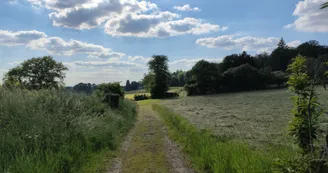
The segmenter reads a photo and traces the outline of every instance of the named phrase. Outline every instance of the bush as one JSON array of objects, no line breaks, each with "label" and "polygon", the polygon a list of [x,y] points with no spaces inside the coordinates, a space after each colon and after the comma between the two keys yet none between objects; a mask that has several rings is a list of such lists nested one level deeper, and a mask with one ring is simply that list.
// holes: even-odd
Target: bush
[{"label": "bush", "polygon": [[121,101],[121,107],[116,110],[112,110],[95,96],[88,96],[70,92],[42,90],[38,91],[12,90],[0,89],[0,137],[1,141],[0,152],[0,172],[17,172],[32,173],[55,172],[80,172],[79,169],[89,161],[92,154],[108,149],[115,149],[122,134],[127,132],[132,127],[135,120],[135,105],[127,101]]},{"label": "bush", "polygon": [[179,97],[179,93],[173,92],[168,92],[166,93],[165,94],[165,98],[172,98]]},{"label": "bush", "polygon": [[280,71],[274,71],[273,73],[272,71],[273,77],[272,84],[275,84],[279,86],[280,87],[284,87],[286,84],[288,80],[288,74],[286,72]]},{"label": "bush", "polygon": [[150,97],[145,94],[141,95],[134,95],[134,100],[137,101],[150,99]]},{"label": "bush", "polygon": [[123,87],[122,88],[118,82],[113,82],[115,83],[104,83],[97,86],[96,89],[95,93],[98,97],[102,98],[106,95],[104,94],[116,94],[122,97],[124,96],[124,92]]},{"label": "bush", "polygon": [[250,90],[257,89],[263,87],[263,84],[261,80],[261,76],[258,70],[252,66],[248,64],[244,64],[244,65],[229,69],[223,73],[223,83],[225,87],[230,90],[238,90],[236,91],[243,90]]}]

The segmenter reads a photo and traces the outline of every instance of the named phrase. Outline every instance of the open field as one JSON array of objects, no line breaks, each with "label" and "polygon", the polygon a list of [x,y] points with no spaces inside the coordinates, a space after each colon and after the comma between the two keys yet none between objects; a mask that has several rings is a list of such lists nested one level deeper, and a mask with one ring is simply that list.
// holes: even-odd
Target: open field
[{"label": "open field", "polygon": [[[291,148],[292,141],[290,136],[287,136],[288,130],[288,123],[292,117],[291,112],[292,104],[290,98],[291,94],[285,89],[273,90],[233,93],[216,95],[185,97],[181,99],[165,101],[163,104],[189,120],[195,126],[202,129],[211,129],[214,134],[235,140],[245,142],[251,146],[260,149],[265,149],[269,147],[275,147]],[[319,96],[319,102],[328,109],[328,91],[326,91],[320,87],[318,88]],[[328,120],[326,117],[320,120],[320,127],[323,132],[327,129]]]}]

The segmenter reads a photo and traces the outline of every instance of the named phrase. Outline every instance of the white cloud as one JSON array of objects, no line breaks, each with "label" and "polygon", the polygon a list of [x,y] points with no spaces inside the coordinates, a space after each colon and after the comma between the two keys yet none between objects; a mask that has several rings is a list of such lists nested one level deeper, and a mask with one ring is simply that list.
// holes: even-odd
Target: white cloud
[{"label": "white cloud", "polygon": [[150,58],[146,58],[142,56],[129,56],[128,59],[130,61],[137,61],[144,62],[145,63],[150,61],[152,59]]},{"label": "white cloud", "polygon": [[222,59],[214,58],[196,58],[194,59],[181,59],[170,62],[169,64],[175,66],[175,65],[180,67],[182,69],[181,67],[188,68],[192,67],[194,65],[199,61],[201,60],[205,60],[209,62],[215,62],[217,63],[222,61]]},{"label": "white cloud", "polygon": [[[49,15],[49,17],[52,21],[54,26],[71,28],[81,30],[95,28],[105,23],[105,33],[114,36],[148,37],[165,37],[189,34],[200,34],[219,31],[228,29],[226,27],[222,27],[218,25],[207,23],[199,19],[191,18],[186,18],[180,19],[180,14],[160,10],[157,5],[148,1],[128,0],[27,0],[33,5],[48,9],[52,11]],[[188,4],[179,8],[183,9],[200,10],[198,7],[191,8]]]},{"label": "white cloud", "polygon": [[201,11],[201,9],[197,7],[190,8],[192,7],[188,4],[186,4],[182,6],[174,6],[173,8],[179,11]]},{"label": "white cloud", "polygon": [[275,48],[276,48],[280,38],[270,37],[265,38],[257,37],[251,37],[249,36],[236,38],[236,35],[224,35],[217,37],[213,37],[203,38],[197,39],[196,44],[210,48],[222,48],[228,50],[237,49],[241,49],[247,51],[255,51],[259,53],[262,52],[270,52]]},{"label": "white cloud", "polygon": [[25,45],[34,40],[35,40],[46,37],[47,36],[45,33],[33,30],[31,31],[21,31],[15,32],[3,30],[0,30],[0,46],[16,46]]},{"label": "white cloud", "polygon": [[111,68],[131,68],[129,69],[137,68],[141,68],[146,67],[145,65],[131,62],[123,61],[77,61],[73,62],[73,64],[78,67],[87,67],[92,68],[96,67]]},{"label": "white cloud", "polygon": [[162,12],[157,14],[143,15],[129,15],[122,18],[118,18],[110,20],[106,23],[105,28],[105,32],[110,35],[115,36],[124,36],[147,37],[165,37],[182,35],[189,34],[196,35],[218,31],[223,31],[227,29],[227,27],[221,27],[218,25],[207,23],[199,19],[191,18],[186,18],[178,20],[172,20],[179,17],[177,14],[169,12]]},{"label": "white cloud", "polygon": [[297,19],[292,23],[285,26],[285,28],[292,28],[298,30],[296,31],[311,32],[328,32],[328,25],[327,21],[328,15],[328,10],[326,9],[320,10],[321,4],[322,4],[326,2],[326,0],[303,0],[298,3],[293,13],[293,15],[297,17]]},{"label": "white cloud", "polygon": [[294,40],[296,41],[292,41],[286,44],[290,47],[296,47],[300,45],[301,43],[301,41],[299,40]]},{"label": "white cloud", "polygon": [[114,52],[110,49],[102,46],[83,42],[76,40],[72,40],[66,41],[61,38],[57,37],[49,37],[47,38],[42,38],[38,40],[31,41],[27,46],[28,47],[35,50],[43,50],[53,55],[60,55],[71,56],[77,54],[86,54],[91,58],[108,59],[112,58],[117,59],[121,58],[126,55],[124,53]]}]

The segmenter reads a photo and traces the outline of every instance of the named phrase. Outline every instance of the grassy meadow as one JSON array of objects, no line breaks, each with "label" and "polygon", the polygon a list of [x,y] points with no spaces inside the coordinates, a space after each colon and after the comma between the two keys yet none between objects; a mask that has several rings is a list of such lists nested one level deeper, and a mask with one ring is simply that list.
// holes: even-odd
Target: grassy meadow
[{"label": "grassy meadow", "polygon": [[0,88],[0,134],[1,138],[0,147],[0,172],[13,172],[35,173],[58,172],[95,172],[103,169],[106,161],[110,155],[110,152],[116,150],[123,136],[133,125],[135,121],[136,111],[136,107],[134,103],[127,101],[122,101],[119,109],[115,110],[111,110],[109,106],[104,104],[97,97],[62,91],[40,90],[41,91],[8,90]]},{"label": "grassy meadow", "polygon": [[[199,129],[209,129],[216,135],[222,136],[229,139],[245,142],[251,146],[261,149],[265,149],[269,147],[291,147],[292,141],[291,137],[287,135],[288,131],[288,124],[292,117],[291,111],[292,107],[292,103],[290,98],[292,95],[285,89],[280,89],[278,90],[268,90],[248,92],[230,93],[224,94],[200,96],[187,97],[177,100],[164,101],[164,105],[178,113],[188,120]],[[319,101],[326,110],[328,110],[328,91],[325,91],[322,87],[318,87]],[[321,131],[326,131],[328,127],[328,119],[326,115],[320,121],[320,127]]]}]

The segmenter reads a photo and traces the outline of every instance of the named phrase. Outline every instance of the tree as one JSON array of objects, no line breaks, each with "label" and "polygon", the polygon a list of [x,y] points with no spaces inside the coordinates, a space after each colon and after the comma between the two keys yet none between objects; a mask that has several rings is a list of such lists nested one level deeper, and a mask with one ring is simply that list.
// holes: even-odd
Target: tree
[{"label": "tree", "polygon": [[257,66],[256,63],[255,59],[244,51],[240,54],[233,54],[225,57],[223,61],[220,65],[220,71],[223,72],[230,68],[237,67],[244,64],[249,64],[255,67]]},{"label": "tree", "polygon": [[226,87],[228,87],[229,90],[233,89],[234,90],[254,90],[259,88],[262,87],[263,83],[261,76],[258,70],[252,66],[248,64],[243,64],[243,65],[229,69],[223,73],[223,82]]},{"label": "tree", "polygon": [[310,40],[310,41],[300,44],[296,49],[299,54],[308,58],[318,58],[319,56],[319,55],[324,53],[324,47],[320,45],[318,41],[314,40]]},{"label": "tree", "polygon": [[92,94],[94,90],[95,90],[97,86],[95,84],[85,83],[78,83],[80,84],[76,84],[73,88],[74,91],[76,92],[80,92],[88,94]]},{"label": "tree", "polygon": [[292,48],[289,48],[285,43],[283,39],[282,38],[278,44],[278,47],[271,53],[269,62],[271,67],[273,71],[286,71],[288,65],[291,61],[291,59],[295,57],[297,54],[296,50]]},{"label": "tree", "polygon": [[327,2],[323,4],[322,4],[320,9],[323,9],[328,7],[328,2]]},{"label": "tree", "polygon": [[133,81],[132,81],[130,85],[130,90],[137,90],[139,88],[140,84],[139,82]]},{"label": "tree", "polygon": [[170,75],[168,68],[168,60],[167,56],[163,55],[154,55],[150,61],[148,63],[149,71],[154,74],[154,85],[152,85],[150,91],[152,98],[163,98],[168,90],[169,88],[168,84]]},{"label": "tree", "polygon": [[190,71],[191,79],[192,80],[188,81],[188,85],[192,85],[195,87],[197,87],[196,91],[202,93],[200,94],[205,94],[208,92],[212,92],[218,89],[220,84],[219,82],[220,76],[221,78],[218,67],[215,63],[211,63],[207,61],[203,60],[201,60],[194,65]]},{"label": "tree", "polygon": [[48,56],[43,56],[45,57],[33,58],[25,61],[20,65],[14,68],[9,70],[9,72],[5,74],[4,80],[4,85],[9,86],[18,86],[29,89],[45,89],[58,88],[63,85],[63,81],[65,77],[64,71],[69,70],[62,63],[54,61],[52,57]]},{"label": "tree", "polygon": [[287,49],[288,47],[285,42],[283,38],[281,38],[278,44],[278,48]]},{"label": "tree", "polygon": [[125,87],[125,91],[130,91],[131,89],[130,81],[128,80],[127,79]]},{"label": "tree", "polygon": [[154,86],[155,80],[155,75],[152,73],[147,73],[149,74],[145,74],[144,77],[141,82],[143,87],[144,87],[146,91],[150,92],[150,89]]},{"label": "tree", "polygon": [[256,66],[260,68],[265,68],[270,66],[269,62],[270,56],[268,53],[264,52],[264,53],[259,54],[255,56],[255,58]]}]

